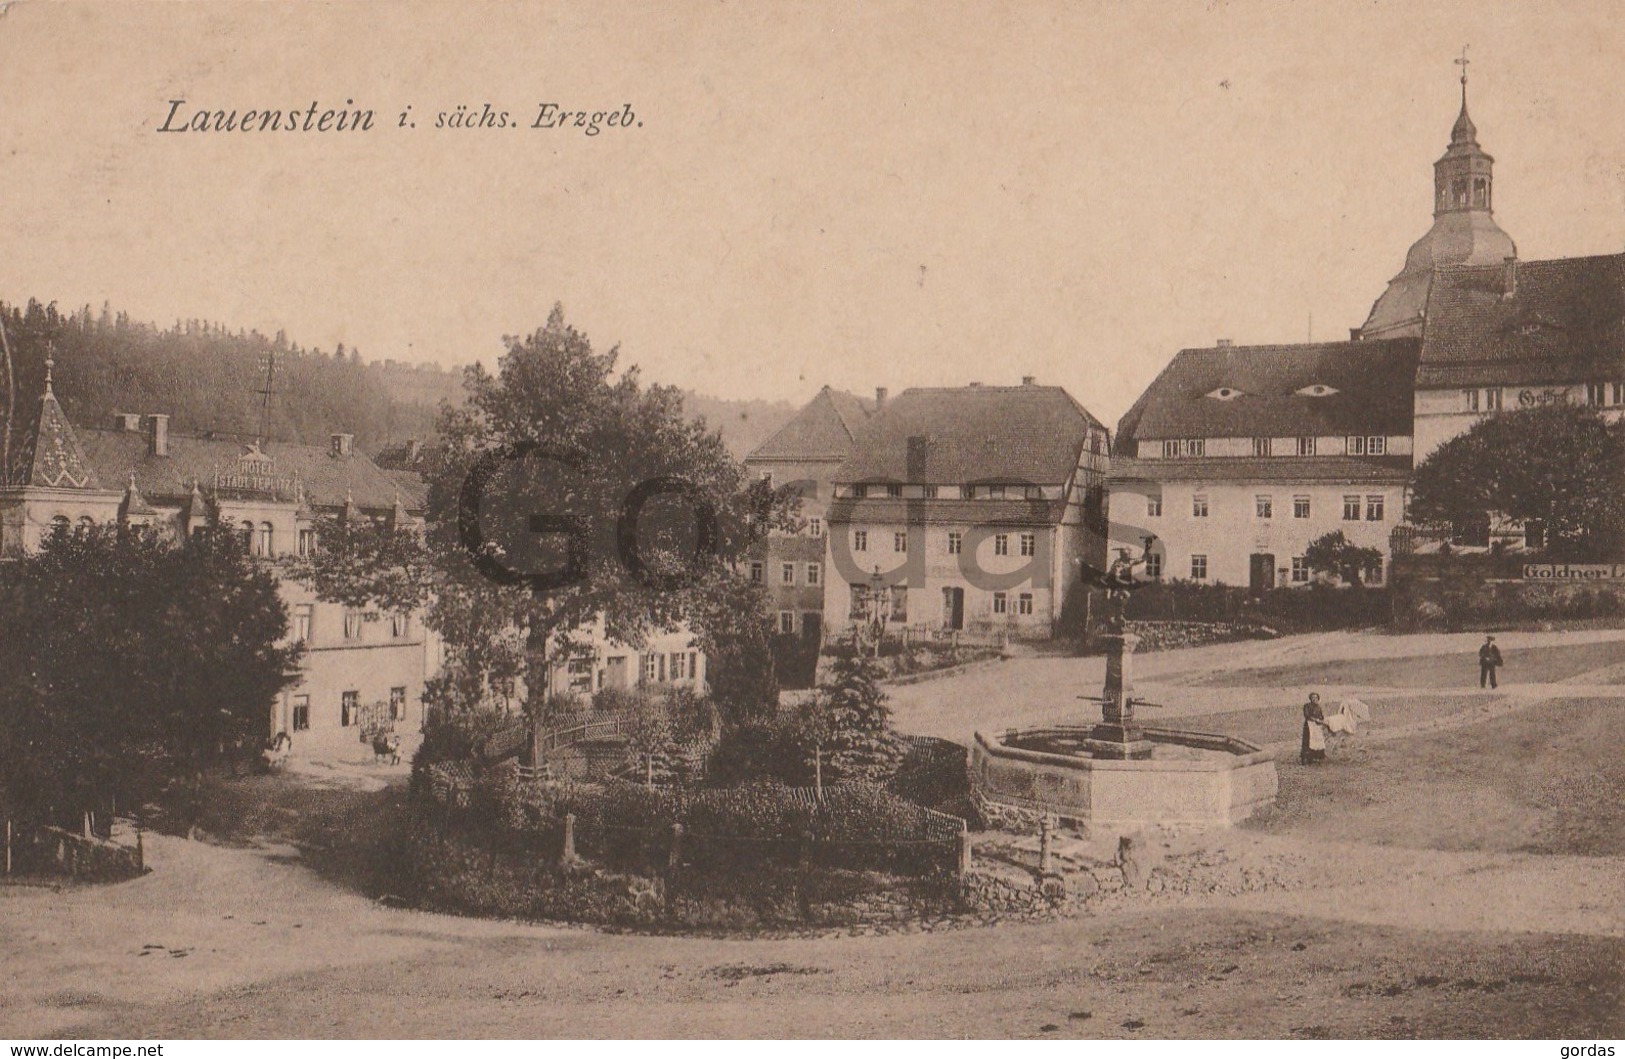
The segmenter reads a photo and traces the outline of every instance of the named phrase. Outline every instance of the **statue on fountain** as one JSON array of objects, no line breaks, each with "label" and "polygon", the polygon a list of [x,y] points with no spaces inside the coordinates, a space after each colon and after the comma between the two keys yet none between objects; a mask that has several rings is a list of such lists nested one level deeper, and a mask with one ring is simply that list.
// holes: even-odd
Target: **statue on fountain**
[{"label": "statue on fountain", "polygon": [[1125,608],[1131,594],[1149,582],[1136,579],[1134,572],[1136,568],[1148,564],[1151,548],[1157,539],[1153,533],[1143,537],[1143,549],[1140,558],[1133,558],[1130,548],[1119,548],[1117,557],[1096,583],[1104,588],[1110,613],[1108,624],[1113,632],[1120,633],[1125,629]]}]

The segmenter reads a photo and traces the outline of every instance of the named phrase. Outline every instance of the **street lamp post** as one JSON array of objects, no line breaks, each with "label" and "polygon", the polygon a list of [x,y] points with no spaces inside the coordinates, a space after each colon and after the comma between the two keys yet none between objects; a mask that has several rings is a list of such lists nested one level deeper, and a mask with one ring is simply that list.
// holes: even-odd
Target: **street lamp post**
[{"label": "street lamp post", "polygon": [[879,658],[886,616],[886,607],[889,591],[877,565],[870,579],[870,592],[871,622],[874,638],[874,657]]}]

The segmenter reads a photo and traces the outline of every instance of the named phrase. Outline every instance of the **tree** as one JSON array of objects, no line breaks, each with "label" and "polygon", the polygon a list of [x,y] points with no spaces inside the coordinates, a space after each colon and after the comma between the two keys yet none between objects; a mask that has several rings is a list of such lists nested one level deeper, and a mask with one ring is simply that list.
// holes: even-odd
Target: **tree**
[{"label": "tree", "polygon": [[1383,552],[1376,547],[1358,546],[1349,541],[1341,529],[1323,535],[1310,542],[1305,551],[1305,563],[1311,571],[1334,577],[1346,585],[1359,586],[1363,584],[1362,578],[1370,571],[1380,565],[1383,559]]},{"label": "tree", "polygon": [[[494,376],[478,365],[465,372],[466,405],[442,407],[439,444],[427,456],[427,522],[421,542],[364,540],[321,548],[309,564],[309,576],[325,599],[438,601],[429,616],[469,690],[488,685],[507,658],[490,657],[486,646],[494,628],[515,630],[521,643],[527,708],[538,725],[549,720],[548,676],[555,661],[577,652],[585,629],[599,627],[612,639],[637,648],[651,631],[693,627],[711,650],[742,628],[735,562],[754,535],[789,519],[787,501],[770,490],[745,488],[743,468],[730,457],[718,434],[684,416],[680,392],[668,386],[643,386],[636,367],[617,372],[618,349],[598,353],[556,305],[544,327],[525,337],[510,337]],[[386,530],[359,524],[338,533],[378,539]],[[406,552],[421,547],[421,561]]]},{"label": "tree", "polygon": [[180,544],[152,533],[101,528],[45,541],[40,553],[0,566],[0,798],[8,815],[29,825],[77,820],[80,813],[143,806],[177,781],[190,781],[196,810],[197,783],[206,770],[257,753],[266,734],[270,705],[294,678],[299,648],[277,646],[287,630],[287,615],[272,574],[246,557],[235,534],[223,529]]},{"label": "tree", "polygon": [[830,728],[827,761],[835,779],[883,782],[895,773],[902,759],[903,749],[891,729],[891,717],[886,695],[879,686],[884,673],[878,662],[864,654],[854,642],[835,657],[829,683],[819,688],[819,694],[827,704]]},{"label": "tree", "polygon": [[[634,698],[623,720],[623,730],[627,737],[629,751],[644,768],[645,786],[654,784],[656,760],[669,758],[674,736],[674,727],[665,702],[660,697],[652,695],[639,695]],[[669,768],[662,768],[663,773],[669,772]]]},{"label": "tree", "polygon": [[823,795],[823,753],[835,730],[834,722],[829,698],[821,692],[816,692],[799,701],[791,720],[797,740],[812,753],[815,793],[820,800]]},{"label": "tree", "polygon": [[1578,554],[1618,552],[1625,528],[1625,423],[1609,424],[1594,408],[1559,403],[1489,416],[1439,447],[1418,467],[1413,481],[1412,516],[1416,521],[1468,525],[1493,515],[1520,522],[1538,522],[1545,527],[1549,547]]}]

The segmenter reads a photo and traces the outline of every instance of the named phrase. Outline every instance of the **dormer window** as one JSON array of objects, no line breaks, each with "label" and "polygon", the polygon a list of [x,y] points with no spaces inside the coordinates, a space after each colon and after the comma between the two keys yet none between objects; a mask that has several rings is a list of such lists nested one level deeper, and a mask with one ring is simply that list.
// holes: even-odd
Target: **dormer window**
[{"label": "dormer window", "polygon": [[1312,397],[1325,397],[1337,394],[1339,391],[1335,388],[1322,383],[1316,383],[1301,388],[1296,391],[1297,396]]},{"label": "dormer window", "polygon": [[1228,386],[1222,386],[1205,395],[1206,397],[1223,401],[1228,401],[1244,395],[1243,392]]}]

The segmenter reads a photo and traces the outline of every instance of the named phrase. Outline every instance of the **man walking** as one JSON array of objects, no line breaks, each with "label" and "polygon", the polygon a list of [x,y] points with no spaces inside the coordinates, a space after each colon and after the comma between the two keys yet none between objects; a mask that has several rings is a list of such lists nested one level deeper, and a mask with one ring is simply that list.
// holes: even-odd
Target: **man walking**
[{"label": "man walking", "polygon": [[1480,687],[1494,689],[1498,687],[1496,670],[1503,665],[1503,658],[1493,635],[1487,635],[1484,643],[1480,648],[1478,653],[1480,669]]}]

